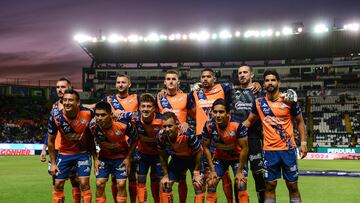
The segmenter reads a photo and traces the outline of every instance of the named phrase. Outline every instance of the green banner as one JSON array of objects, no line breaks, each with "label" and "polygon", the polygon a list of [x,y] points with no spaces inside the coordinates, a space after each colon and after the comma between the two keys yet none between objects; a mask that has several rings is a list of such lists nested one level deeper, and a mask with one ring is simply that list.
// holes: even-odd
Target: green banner
[{"label": "green banner", "polygon": [[327,147],[317,147],[316,150],[316,152],[321,153],[360,153],[360,148],[343,148]]}]

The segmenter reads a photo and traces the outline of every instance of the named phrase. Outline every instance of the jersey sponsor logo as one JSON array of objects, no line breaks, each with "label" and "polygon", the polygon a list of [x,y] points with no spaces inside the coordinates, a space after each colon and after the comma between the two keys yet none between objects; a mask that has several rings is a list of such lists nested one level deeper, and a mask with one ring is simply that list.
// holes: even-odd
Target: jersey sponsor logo
[{"label": "jersey sponsor logo", "polygon": [[91,167],[87,167],[84,171],[85,173],[89,173],[91,169],[89,168]]},{"label": "jersey sponsor logo", "polygon": [[[265,114],[269,114],[270,112],[270,108],[263,108],[262,110]],[[265,105],[266,105],[266,104],[265,103]]]},{"label": "jersey sponsor logo", "polygon": [[251,109],[252,105],[252,103],[248,103],[240,101],[236,102],[235,106],[236,110],[247,109]]},{"label": "jersey sponsor logo", "polygon": [[214,100],[210,100],[206,99],[207,100],[201,99],[198,101],[198,103],[200,107],[212,107],[212,103],[213,105]]}]

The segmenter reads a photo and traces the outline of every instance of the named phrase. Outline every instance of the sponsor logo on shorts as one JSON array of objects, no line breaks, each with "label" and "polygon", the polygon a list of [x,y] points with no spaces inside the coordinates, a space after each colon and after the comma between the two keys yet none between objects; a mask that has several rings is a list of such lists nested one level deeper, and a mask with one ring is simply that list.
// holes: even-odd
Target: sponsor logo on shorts
[{"label": "sponsor logo on shorts", "polygon": [[79,161],[77,162],[78,166],[78,167],[83,166],[90,166],[90,161],[89,160],[85,160],[83,161]]}]

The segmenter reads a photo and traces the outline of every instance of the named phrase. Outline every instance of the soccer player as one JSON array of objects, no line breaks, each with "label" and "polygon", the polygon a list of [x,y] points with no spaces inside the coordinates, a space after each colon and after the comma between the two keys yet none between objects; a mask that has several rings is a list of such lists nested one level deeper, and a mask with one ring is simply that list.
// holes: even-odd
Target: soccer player
[{"label": "soccer player", "polygon": [[[137,94],[129,94],[129,89],[131,86],[131,82],[130,77],[124,74],[117,75],[115,86],[118,92],[114,95],[107,96],[102,99],[102,101],[105,101],[111,104],[113,115],[119,119],[127,113],[133,113],[137,114],[138,110],[139,98]],[[136,201],[137,188],[136,187],[136,162],[132,156],[131,163],[131,167],[130,173],[128,176],[129,182],[128,186],[129,190],[130,202],[135,203]],[[116,183],[116,180],[114,176],[112,176],[112,186],[111,186],[113,198],[116,203],[117,194],[118,194]]]},{"label": "soccer player", "polygon": [[156,112],[155,102],[155,98],[150,94],[146,93],[140,96],[140,104],[139,108],[140,112],[140,116],[135,118],[135,125],[137,129],[139,136],[138,146],[136,153],[136,157],[138,161],[137,174],[137,182],[138,180],[137,189],[137,194],[139,203],[143,203],[146,202],[147,195],[146,186],[146,180],[149,169],[151,166],[151,174],[156,174],[151,176],[152,195],[155,203],[159,203],[160,199],[159,194],[160,194],[159,185],[160,179],[163,175],[160,163],[159,154],[156,141],[156,136],[162,128],[162,122],[160,113]]},{"label": "soccer player", "polygon": [[[246,185],[247,185],[247,170],[245,169],[248,153],[247,128],[240,123],[232,119],[226,107],[226,103],[224,99],[218,99],[213,103],[212,110],[213,117],[206,121],[202,132],[204,153],[209,164],[210,172],[208,179],[208,192],[206,198],[206,202],[210,203],[217,202],[216,188],[220,177],[224,176],[230,165],[231,166],[236,180],[237,189],[238,193],[236,195],[238,196],[239,202],[244,203],[249,202],[249,198]],[[215,152],[213,157],[210,151],[210,145],[213,140],[215,143]]]},{"label": "soccer player", "polygon": [[[111,106],[108,102],[101,101],[95,105],[95,119],[89,123],[89,130],[91,137],[95,139],[98,144],[100,149],[99,154],[99,159],[95,158],[94,165],[94,169],[96,173],[96,203],[106,203],[105,189],[106,183],[108,180],[109,174],[113,174],[116,180],[118,191],[116,202],[119,203],[125,203],[127,198],[126,187],[126,181],[127,175],[130,171],[130,159],[131,155],[134,151],[137,144],[137,132],[130,123],[124,119],[118,122],[113,121]],[[129,147],[128,142],[132,144]],[[92,151],[95,151],[95,145]],[[128,141],[126,136],[129,136]]]},{"label": "soccer player", "polygon": [[[252,88],[252,79],[254,75],[250,66],[241,66],[238,70],[238,75],[240,86],[233,88],[229,97],[227,101],[227,105],[230,110],[231,118],[237,122],[242,123],[248,116],[251,111],[252,105],[255,100],[259,95],[259,93],[253,93]],[[263,159],[262,151],[263,143],[262,145],[263,135],[260,121],[256,121],[250,129],[249,127],[248,134],[248,143],[249,155],[248,159],[250,163],[250,166],[254,180],[259,203],[263,203],[264,201],[265,185]]]},{"label": "soccer player", "polygon": [[[91,110],[81,106],[79,95],[75,90],[68,89],[64,91],[63,100],[63,109],[58,114],[54,114],[50,116],[48,131],[48,143],[49,155],[51,162],[50,171],[51,175],[55,176],[55,184],[53,190],[53,202],[64,202],[64,188],[65,180],[70,176],[72,167],[76,168],[79,179],[82,198],[84,203],[90,203],[92,198],[92,193],[90,189],[89,179],[91,168],[91,157],[89,151],[89,144],[90,142],[84,134],[87,125],[93,116],[93,112]],[[55,156],[55,140],[59,131],[61,138],[61,143],[59,147],[59,154]]]},{"label": "soccer player", "polygon": [[[201,88],[199,88],[190,93],[190,105],[192,109],[193,114],[195,114],[196,126],[196,133],[197,137],[201,140],[201,135],[203,127],[205,123],[211,116],[211,109],[212,105],[215,100],[220,98],[224,99],[228,97],[231,89],[231,85],[227,83],[219,84],[215,84],[216,80],[215,72],[211,68],[206,68],[201,71]],[[232,185],[231,180],[228,172],[225,173],[227,174],[222,177],[223,187],[224,192],[228,202],[233,202]]]},{"label": "soccer player", "polygon": [[[157,105],[160,113],[162,114],[169,111],[174,112],[177,117],[181,123],[185,124],[186,122],[188,110],[191,109],[188,94],[178,91],[179,86],[180,82],[178,76],[178,72],[174,70],[168,70],[165,74],[165,78],[164,83],[166,92],[162,95],[161,93],[158,94]],[[184,179],[179,179],[178,191],[179,197],[179,203],[184,203],[186,202],[188,187],[187,189],[186,177],[185,175]]]},{"label": "soccer player", "polygon": [[296,150],[296,145],[294,137],[294,133],[292,119],[296,119],[296,126],[301,141],[300,152],[301,159],[307,155],[307,146],[304,121],[302,115],[300,106],[297,102],[289,103],[282,98],[279,90],[280,80],[279,74],[273,70],[266,70],[263,75],[264,85],[267,91],[265,96],[256,99],[251,112],[248,117],[243,123],[247,127],[249,127],[260,117],[264,135],[264,156],[266,173],[265,174],[266,182],[265,203],[269,203],[276,202],[276,189],[277,181],[283,174],[289,193],[290,203],[296,203],[301,202],[300,194],[297,183],[298,179],[298,170]]},{"label": "soccer player", "polygon": [[[193,178],[193,184],[195,192],[195,203],[202,203],[204,199],[203,188],[203,177],[200,173],[201,168],[202,152],[201,144],[197,138],[190,129],[184,132],[180,130],[178,126],[181,123],[173,112],[165,112],[162,117],[163,125],[163,130],[158,134],[157,139],[160,157],[160,160],[164,175],[161,181],[161,187],[163,191],[161,194],[161,202],[164,203],[173,202],[172,186],[175,181],[185,176],[187,170],[190,170]],[[168,163],[168,158],[169,154],[172,157],[170,163]]]},{"label": "soccer player", "polygon": [[[58,100],[54,103],[52,107],[51,114],[53,116],[57,116],[57,115],[63,108],[63,104],[62,100],[63,100],[64,91],[68,89],[71,89],[71,83],[68,79],[64,78],[59,78],[56,84],[56,90],[58,98]],[[70,181],[72,186],[72,191],[73,199],[74,203],[80,203],[81,199],[81,194],[80,189],[79,182],[76,176],[76,171],[73,167],[73,171],[70,177]],[[46,150],[48,146],[48,134],[46,134],[43,147],[40,156],[40,160],[43,162],[47,161],[46,160]],[[61,136],[59,132],[58,131],[58,135],[55,140],[55,156],[57,156],[59,148],[61,141]],[[52,176],[53,181],[51,182],[55,183],[55,176]],[[48,169],[51,169],[50,168],[51,163],[49,159],[49,165]],[[48,171],[50,175],[50,170]]]}]

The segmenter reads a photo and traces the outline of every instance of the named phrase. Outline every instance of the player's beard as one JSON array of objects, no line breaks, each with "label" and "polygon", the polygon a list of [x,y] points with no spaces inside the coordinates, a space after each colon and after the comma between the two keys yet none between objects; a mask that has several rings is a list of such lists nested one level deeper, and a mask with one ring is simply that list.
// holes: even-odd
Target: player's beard
[{"label": "player's beard", "polygon": [[269,86],[266,88],[267,92],[272,93],[277,91],[278,90],[278,86],[270,85],[272,86]]}]

